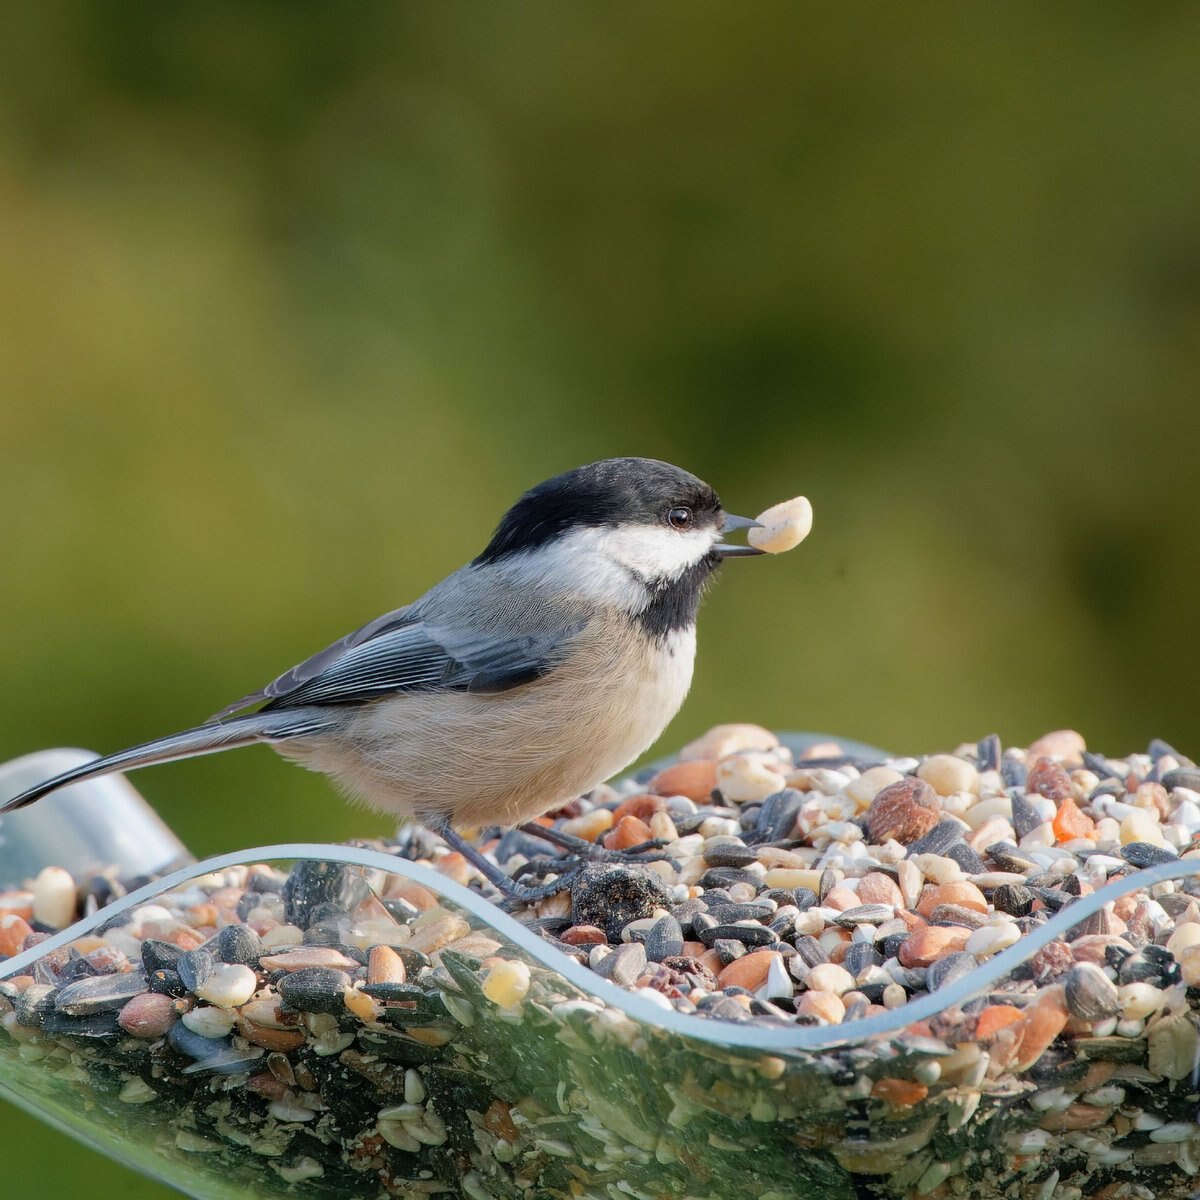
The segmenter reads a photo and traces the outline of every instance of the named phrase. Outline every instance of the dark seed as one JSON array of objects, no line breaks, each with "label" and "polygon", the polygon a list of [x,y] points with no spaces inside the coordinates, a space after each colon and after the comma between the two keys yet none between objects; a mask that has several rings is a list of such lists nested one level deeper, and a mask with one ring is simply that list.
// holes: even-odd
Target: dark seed
[{"label": "dark seed", "polygon": [[187,989],[194,993],[207,979],[215,965],[215,956],[206,948],[200,947],[180,955],[175,968]]},{"label": "dark seed", "polygon": [[685,938],[690,937],[693,931],[693,919],[699,913],[706,912],[706,906],[704,900],[699,898],[694,898],[682,902],[671,909],[671,913],[679,923]]},{"label": "dark seed", "polygon": [[1162,739],[1153,738],[1149,744],[1147,752],[1150,757],[1156,761],[1165,756],[1170,756],[1175,758],[1185,765],[1191,765],[1187,758]]},{"label": "dark seed", "polygon": [[1026,795],[1022,792],[1014,792],[1011,797],[1014,829],[1019,839],[1024,837],[1044,823],[1040,815]]},{"label": "dark seed", "polygon": [[276,986],[283,1001],[293,1010],[310,1013],[340,1013],[344,1007],[343,993],[350,984],[350,978],[344,971],[325,967],[310,967],[289,973],[280,978]]},{"label": "dark seed", "polygon": [[827,953],[818,940],[810,935],[802,935],[797,937],[794,943],[797,954],[807,966],[813,967],[830,961]]},{"label": "dark seed", "polygon": [[1006,788],[1015,788],[1023,790],[1026,782],[1027,774],[1024,764],[1014,759],[1007,758],[1002,761],[1001,768],[1001,775]]},{"label": "dark seed", "polygon": [[1162,971],[1160,964],[1150,961],[1144,954],[1144,947],[1142,952],[1130,956],[1123,961],[1118,970],[1117,982],[1121,985],[1138,982],[1147,982],[1156,983],[1161,979]]},{"label": "dark seed", "polygon": [[797,887],[793,893],[793,902],[799,911],[803,913],[817,903],[817,894],[810,889],[802,887]]},{"label": "dark seed", "polygon": [[1064,980],[1066,1004],[1072,1015],[1084,1020],[1097,1021],[1118,1015],[1121,1009],[1116,986],[1098,966],[1090,963],[1078,963],[1066,973]]},{"label": "dark seed", "polygon": [[391,947],[401,959],[409,976],[414,977],[419,974],[422,969],[431,966],[431,959],[422,952],[410,947],[401,945]]},{"label": "dark seed", "polygon": [[216,1055],[230,1048],[231,1044],[229,1040],[224,1038],[218,1039],[205,1037],[189,1029],[181,1022],[176,1022],[171,1028],[167,1036],[168,1043],[180,1053],[195,1060],[202,1060]]},{"label": "dark seed", "polygon": [[433,995],[418,984],[387,981],[363,985],[361,990],[374,998],[385,1002],[400,1003],[414,1003],[430,1008],[440,1007]]},{"label": "dark seed", "polygon": [[79,980],[64,987],[55,996],[54,1005],[57,1010],[71,1016],[83,1016],[93,1013],[119,1009],[132,997],[147,991],[147,981],[140,971],[122,974],[106,975]]},{"label": "dark seed", "polygon": [[682,927],[675,917],[668,914],[659,919],[648,932],[644,944],[646,957],[655,962],[662,962],[664,958],[674,957],[682,954],[684,940]]},{"label": "dark seed", "polygon": [[986,872],[986,867],[979,855],[969,846],[964,842],[959,841],[946,849],[945,856],[956,862],[966,874],[980,874]]},{"label": "dark seed", "polygon": [[735,939],[749,946],[767,946],[778,940],[776,934],[766,926],[758,925],[720,924],[711,929],[699,932],[699,940],[707,946],[711,946],[717,939]]},{"label": "dark seed", "polygon": [[1103,779],[1115,780],[1120,779],[1119,775],[1110,767],[1105,759],[1100,756],[1085,750],[1081,755],[1084,766]]},{"label": "dark seed", "polygon": [[962,840],[964,829],[959,822],[951,820],[941,820],[926,833],[910,843],[908,853],[909,857],[916,854],[926,853],[945,855],[949,848]]},{"label": "dark seed", "polygon": [[1104,948],[1105,965],[1118,970],[1122,963],[1134,953],[1127,945],[1115,944],[1107,944]]},{"label": "dark seed", "polygon": [[1162,784],[1170,790],[1181,787],[1193,790],[1200,790],[1200,768],[1180,766],[1164,773],[1161,780]]},{"label": "dark seed", "polygon": [[1013,844],[1006,842],[999,842],[987,847],[984,853],[1002,870],[1020,873],[1027,871],[1035,866],[1034,860],[1030,859]]},{"label": "dark seed", "polygon": [[980,771],[994,770],[999,769],[1002,757],[1001,741],[998,735],[992,734],[985,737],[977,743],[977,766]]},{"label": "dark seed", "polygon": [[964,951],[949,954],[936,961],[927,969],[926,984],[929,991],[935,991],[961,978],[976,968],[977,962],[973,955]]},{"label": "dark seed", "polygon": [[1137,868],[1144,868],[1166,862],[1174,862],[1178,857],[1176,853],[1163,847],[1143,842],[1134,842],[1122,846],[1119,852],[1122,858]]},{"label": "dark seed", "polygon": [[716,952],[723,966],[725,966],[748,953],[746,946],[742,942],[729,939],[720,938],[715,940],[712,947]]},{"label": "dark seed", "polygon": [[46,1018],[55,1011],[53,986],[46,984],[34,984],[15,997],[14,1008],[18,1024],[28,1028],[37,1028],[43,1026]]},{"label": "dark seed", "polygon": [[936,925],[951,925],[974,929],[980,928],[986,923],[988,918],[978,912],[959,905],[949,904],[942,904],[934,907],[929,916],[930,923]]},{"label": "dark seed", "polygon": [[1032,911],[1034,896],[1030,889],[1021,884],[1002,884],[993,890],[992,902],[996,911],[1016,916],[1024,916]]},{"label": "dark seed", "polygon": [[42,1028],[45,1033],[55,1036],[67,1036],[88,1038],[115,1039],[123,1036],[124,1032],[118,1022],[119,1010],[111,1009],[78,1016],[73,1016],[63,1012],[55,1012],[47,1014],[43,1022]]},{"label": "dark seed", "polygon": [[778,911],[767,923],[780,940],[790,941],[795,932],[796,920],[798,913],[793,905],[789,904]]},{"label": "dark seed", "polygon": [[141,953],[143,965],[148,974],[158,970],[175,970],[183,952],[181,948],[169,942],[153,939],[145,939],[141,945]]},{"label": "dark seed", "polygon": [[706,851],[704,855],[705,862],[711,867],[743,868],[757,861],[757,852],[748,847],[731,844],[720,844]]},{"label": "dark seed", "polygon": [[321,906],[329,905],[345,915],[352,912],[372,893],[361,868],[345,864],[329,862],[300,862],[293,867],[282,890],[287,922],[305,929],[314,922],[315,911]]},{"label": "dark seed", "polygon": [[607,968],[607,977],[616,984],[627,987],[632,985],[645,971],[647,964],[647,956],[644,945],[634,942],[619,945],[604,961],[603,966]]},{"label": "dark seed", "polygon": [[1107,1037],[1083,1038],[1072,1039],[1071,1048],[1085,1059],[1134,1064],[1141,1063],[1145,1052],[1145,1042],[1139,1039],[1111,1036]]},{"label": "dark seed", "polygon": [[760,876],[754,872],[734,867],[714,867],[705,872],[699,881],[699,886],[705,889],[728,886],[735,883],[746,883],[756,888],[760,885],[762,881]]},{"label": "dark seed", "polygon": [[885,960],[897,956],[901,947],[909,935],[905,933],[890,934],[878,943],[878,947]]},{"label": "dark seed", "polygon": [[772,917],[776,910],[770,905],[751,901],[749,902],[731,902],[719,904],[709,904],[708,914],[719,923],[730,923],[743,920],[763,920]]},{"label": "dark seed", "polygon": [[834,918],[835,923],[845,928],[851,928],[860,924],[872,924],[877,925],[892,919],[895,915],[893,905],[873,904],[858,905],[838,913]]},{"label": "dark seed", "polygon": [[1056,887],[1037,886],[1030,889],[1035,897],[1040,900],[1051,912],[1056,912],[1068,905],[1075,898]]},{"label": "dark seed", "polygon": [[842,964],[856,979],[861,972],[869,967],[878,965],[883,961],[880,955],[870,943],[854,942],[847,948]]},{"label": "dark seed", "polygon": [[217,951],[222,961],[228,964],[256,964],[263,951],[261,940],[254,930],[244,925],[230,925],[221,929],[217,938]]},{"label": "dark seed", "polygon": [[796,815],[805,802],[803,793],[795,789],[787,788],[766,798],[760,807],[756,823],[756,831],[763,840],[781,840],[789,837],[794,827]]},{"label": "dark seed", "polygon": [[721,993],[715,993],[704,997],[697,1005],[697,1011],[704,1013],[722,1020],[742,1022],[750,1019],[750,1013],[737,1001],[732,998]]},{"label": "dark seed", "polygon": [[177,972],[173,970],[163,969],[152,972],[148,978],[149,991],[178,998],[188,995],[188,990]]}]

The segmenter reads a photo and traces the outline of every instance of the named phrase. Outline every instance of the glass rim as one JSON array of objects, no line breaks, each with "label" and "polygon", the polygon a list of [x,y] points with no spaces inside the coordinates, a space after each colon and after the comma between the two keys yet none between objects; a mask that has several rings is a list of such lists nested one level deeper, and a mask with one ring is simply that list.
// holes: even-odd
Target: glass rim
[{"label": "glass rim", "polygon": [[224,853],[181,868],[133,891],[0,964],[0,981],[24,974],[46,954],[63,947],[128,911],[208,873],[259,863],[312,861],[341,863],[397,875],[424,886],[487,925],[547,969],[554,971],[587,995],[634,1020],[680,1036],[724,1048],[772,1052],[832,1050],[870,1038],[892,1035],[966,1001],[1026,962],[1036,952],[1113,901],[1164,882],[1200,875],[1200,858],[1182,859],[1137,869],[1066,906],[1008,948],[942,988],[883,1013],[842,1024],[783,1028],[754,1022],[738,1023],[679,1013],[606,980],[544,940],[488,898],[425,865],[365,847],[315,843],[285,843]]}]

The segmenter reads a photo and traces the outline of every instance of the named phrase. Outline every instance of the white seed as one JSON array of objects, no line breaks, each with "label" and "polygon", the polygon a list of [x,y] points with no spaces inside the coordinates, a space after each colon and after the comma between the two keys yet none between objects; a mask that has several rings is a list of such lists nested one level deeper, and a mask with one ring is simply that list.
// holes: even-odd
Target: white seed
[{"label": "white seed", "polygon": [[1144,809],[1131,809],[1121,822],[1120,829],[1120,839],[1122,844],[1137,842],[1146,842],[1160,847],[1165,844],[1159,822]]},{"label": "white seed", "polygon": [[518,1005],[525,999],[530,987],[530,972],[527,965],[519,961],[505,960],[492,967],[482,985],[482,990],[485,997],[502,1008],[512,1008]]},{"label": "white seed", "polygon": [[306,1122],[316,1117],[317,1113],[305,1105],[299,1102],[298,1098],[286,1094],[283,1099],[272,1101],[268,1106],[269,1113],[278,1120],[284,1122]]},{"label": "white seed", "polygon": [[118,1095],[119,1100],[128,1104],[140,1104],[147,1103],[157,1098],[157,1093],[143,1080],[139,1077],[135,1077],[128,1080],[122,1087]]},{"label": "white seed", "polygon": [[390,1145],[398,1149],[414,1154],[420,1150],[421,1144],[408,1130],[404,1122],[381,1120],[377,1123],[379,1135]]},{"label": "white seed", "polygon": [[938,754],[930,756],[918,769],[917,775],[931,786],[940,796],[950,796],[960,792],[978,793],[979,785],[979,775],[975,765],[953,755]]},{"label": "white seed", "polygon": [[404,1096],[406,1103],[415,1105],[422,1104],[426,1098],[426,1089],[419,1073],[416,1069],[410,1068],[405,1071]]},{"label": "white seed", "polygon": [[196,989],[196,996],[220,1007],[234,1007],[248,1002],[258,988],[256,973],[246,965],[217,963],[206,978]]},{"label": "white seed", "polygon": [[793,983],[781,956],[776,954],[772,956],[764,984],[757,990],[759,998],[767,1000],[792,997],[794,993]]},{"label": "white seed", "polygon": [[223,1038],[232,1030],[235,1018],[233,1012],[224,1008],[207,1005],[193,1009],[182,1016],[181,1020],[185,1027],[202,1036],[213,1038]]},{"label": "white seed", "polygon": [[76,905],[76,884],[70,873],[60,867],[48,866],[39,873],[33,885],[33,915],[35,920],[54,929],[61,929],[68,925],[74,917]]},{"label": "white seed", "polygon": [[264,933],[261,938],[264,949],[273,950],[303,944],[303,930],[293,925],[278,925]]},{"label": "white seed", "polygon": [[768,508],[756,518],[762,528],[751,528],[747,534],[748,543],[756,548],[772,554],[782,553],[792,549],[805,539],[811,530],[813,519],[813,509],[806,497],[797,497]]},{"label": "white seed", "polygon": [[699,738],[683,747],[678,754],[680,761],[701,760],[716,760],[744,750],[767,750],[779,747],[779,739],[777,735],[761,726],[747,723],[731,723],[714,726]]},{"label": "white seed", "polygon": [[981,927],[973,932],[966,942],[965,949],[977,958],[987,957],[996,954],[1019,941],[1021,935],[1019,927],[1013,921],[1001,925]]},{"label": "white seed", "polygon": [[829,963],[822,963],[810,969],[805,979],[809,990],[830,992],[839,996],[850,990],[854,985],[854,979],[845,968],[837,964]]},{"label": "white seed", "polygon": [[1169,1122],[1149,1132],[1150,1141],[1162,1143],[1185,1142],[1197,1134],[1197,1126],[1195,1122]]},{"label": "white seed", "polygon": [[[733,803],[743,803],[759,801],[785,788],[785,777],[765,764],[746,755],[737,755],[719,762],[716,771],[717,785],[725,799]],[[738,826],[728,832],[738,832]]]},{"label": "white seed", "polygon": [[1118,996],[1124,1018],[1129,1022],[1143,1019],[1155,1012],[1164,1005],[1165,992],[1145,982],[1135,982],[1121,986],[1118,990]]}]

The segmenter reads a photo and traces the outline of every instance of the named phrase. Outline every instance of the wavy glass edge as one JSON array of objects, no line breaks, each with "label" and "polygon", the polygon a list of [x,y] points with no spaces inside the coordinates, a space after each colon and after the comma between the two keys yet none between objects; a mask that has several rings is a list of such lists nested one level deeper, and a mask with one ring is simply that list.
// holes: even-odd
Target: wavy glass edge
[{"label": "wavy glass edge", "polygon": [[490,927],[546,968],[558,974],[585,993],[637,1021],[719,1048],[785,1052],[831,1050],[870,1038],[898,1034],[911,1024],[958,1006],[1012,972],[1036,952],[1113,901],[1167,881],[1200,876],[1200,858],[1164,863],[1134,871],[1063,908],[1036,930],[951,984],[885,1013],[838,1025],[780,1028],[715,1020],[668,1010],[601,977],[554,948],[483,895],[457,883],[429,867],[376,850],[334,844],[286,843],[232,852],[207,859],[157,879],[0,964],[0,980],[21,975],[46,954],[96,930],[123,913],[206,874],[257,863],[285,861],[338,862],[398,875],[428,888]]}]

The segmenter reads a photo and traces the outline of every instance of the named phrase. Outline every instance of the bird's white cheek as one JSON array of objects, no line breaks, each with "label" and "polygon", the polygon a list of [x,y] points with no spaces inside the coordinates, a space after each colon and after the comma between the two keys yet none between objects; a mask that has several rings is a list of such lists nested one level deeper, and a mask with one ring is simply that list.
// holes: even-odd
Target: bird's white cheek
[{"label": "bird's white cheek", "polygon": [[693,530],[681,532],[670,528],[639,527],[593,531],[597,536],[596,548],[610,558],[645,579],[655,579],[678,576],[702,560],[720,537],[711,530]]}]

